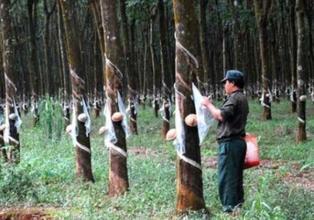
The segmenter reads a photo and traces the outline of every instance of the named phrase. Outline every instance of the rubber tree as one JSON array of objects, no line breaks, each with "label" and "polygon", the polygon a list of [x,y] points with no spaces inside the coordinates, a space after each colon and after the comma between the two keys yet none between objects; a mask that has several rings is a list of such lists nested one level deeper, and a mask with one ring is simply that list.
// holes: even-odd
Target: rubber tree
[{"label": "rubber tree", "polygon": [[[134,53],[133,55],[132,52],[130,45],[130,40],[128,26],[128,21],[126,11],[126,1],[124,0],[120,0],[120,12],[121,16],[122,32],[123,37],[122,40],[124,54],[125,60],[125,71],[128,77],[128,96],[130,112],[130,129],[133,134],[138,134],[137,123],[137,117],[136,106],[138,91],[137,93],[136,83],[137,77],[136,75],[134,62],[132,61],[132,57],[134,57]],[[133,30],[132,29],[131,34]]]},{"label": "rubber tree", "polygon": [[[3,131],[5,127],[4,126],[4,105],[3,101],[4,99],[2,98],[4,94],[4,88],[2,88],[0,90],[0,153],[5,161],[7,161],[7,152],[5,146],[3,134],[4,134]],[[0,34],[0,73],[4,72],[2,70],[3,67],[2,64],[2,40],[1,31]],[[0,76],[2,79],[2,73]],[[1,83],[0,86],[2,87]],[[4,79],[3,82],[4,84]],[[4,87],[4,85],[2,86]]]},{"label": "rubber tree", "polygon": [[149,35],[149,46],[151,58],[151,66],[153,78],[153,94],[154,98],[153,102],[155,117],[158,117],[158,112],[160,108],[159,103],[159,97],[161,85],[161,75],[159,71],[159,64],[157,60],[157,57],[155,45],[156,37],[154,33],[155,25],[155,21],[157,17],[157,13],[158,13],[156,5],[153,5],[150,11]]},{"label": "rubber tree", "polygon": [[64,27],[62,13],[60,4],[57,4],[57,27],[58,41],[59,59],[60,67],[59,71],[60,71],[62,75],[63,87],[63,108],[64,124],[66,128],[71,122],[70,119],[69,93],[70,95],[70,81],[68,71],[68,66],[67,64],[65,46],[66,48],[64,37]]},{"label": "rubber tree", "polygon": [[[122,80],[124,76],[121,71],[123,69],[124,59],[122,46],[121,45],[121,37],[119,34],[119,25],[117,15],[117,4],[115,0],[101,0],[101,11],[104,34],[105,45],[106,51],[104,56],[106,60],[105,72],[106,85],[105,83],[106,95],[106,104],[110,112],[110,116],[119,111],[119,107],[117,101],[119,91],[121,95],[121,91],[123,84]],[[116,140],[114,143],[107,143],[109,148],[109,161],[110,165],[109,172],[109,196],[114,196],[119,195],[127,191],[129,187],[127,164],[127,157],[126,134],[122,126],[122,120],[113,120],[110,118],[106,118],[106,120],[112,120]]]},{"label": "rubber tree", "polygon": [[305,50],[306,52],[305,43],[305,8],[304,10],[305,0],[297,0],[295,10],[296,10],[297,32],[297,80],[297,86],[298,119],[298,127],[296,141],[299,142],[306,140],[306,94],[305,71]]},{"label": "rubber tree", "polygon": [[240,38],[241,32],[240,20],[240,16],[239,14],[242,7],[242,1],[236,0],[234,0],[232,5],[231,8],[233,16],[233,20],[232,31],[233,39],[234,45],[233,43],[234,61],[234,68],[238,69],[242,69],[242,56],[243,58],[242,49],[242,45],[243,43]]},{"label": "rubber tree", "polygon": [[2,36],[2,40],[1,44],[3,44],[2,52],[3,60],[3,72],[5,80],[5,123],[4,138],[5,144],[9,145],[9,151],[8,158],[9,162],[19,163],[20,159],[20,146],[19,135],[16,124],[19,118],[16,108],[16,97],[17,89],[16,85],[17,81],[17,75],[15,71],[16,59],[14,53],[14,43],[15,41],[13,25],[13,20],[10,0],[0,0],[0,12]]},{"label": "rubber tree", "polygon": [[36,38],[37,22],[37,10],[38,0],[28,0],[27,4],[28,8],[29,23],[30,39],[30,52],[29,63],[28,63],[31,80],[30,79],[31,92],[31,96],[33,119],[33,125],[35,126],[37,125],[39,121],[38,104],[38,100],[40,92],[40,79],[39,66],[37,52],[37,42]]},{"label": "rubber tree", "polygon": [[3,102],[5,99],[5,92],[4,77],[2,73],[3,73],[3,58],[2,56],[3,52],[2,33],[0,30],[0,104],[3,104]]},{"label": "rubber tree", "polygon": [[[51,44],[50,33],[51,25],[50,23],[52,16],[56,9],[56,0],[53,1],[49,0],[51,1],[44,0],[44,9],[45,21],[44,42],[44,46],[45,66],[45,75],[48,82],[46,84],[47,88],[46,93],[52,96],[56,95],[55,92],[55,87],[56,85],[55,78],[52,71],[52,50],[50,46],[52,43]],[[52,4],[51,6],[49,5]]]},{"label": "rubber tree", "polygon": [[80,45],[79,47],[78,28],[76,23],[77,19],[75,11],[75,0],[66,0],[68,1],[59,0],[63,17],[66,42],[66,51],[69,67],[72,90],[73,113],[72,116],[72,136],[74,144],[76,148],[76,176],[84,181],[94,181],[92,171],[90,138],[88,125],[89,117],[86,107],[87,103],[85,95],[85,82],[82,67]]},{"label": "rubber tree", "polygon": [[[105,53],[104,37],[104,33],[102,25],[101,12],[100,4],[99,0],[91,0],[89,4],[90,7],[94,18],[94,25],[97,31],[98,40],[99,48],[94,48],[97,49],[101,48],[100,49],[101,54],[102,58],[101,62],[102,68],[103,71],[100,73],[103,73],[105,66],[105,61],[102,55]],[[97,92],[97,86],[95,86],[94,93],[95,99],[94,103],[95,117],[99,117],[101,108],[98,98],[99,98]],[[101,77],[97,77],[97,69],[96,67],[95,69],[95,85],[102,84],[102,76],[100,80],[99,78]],[[97,60],[96,58],[95,61],[95,68],[96,66]],[[98,51],[94,51],[95,55],[95,57]]]},{"label": "rubber tree", "polygon": [[254,4],[256,20],[258,29],[261,65],[261,73],[263,89],[262,94],[262,101],[263,111],[262,118],[265,120],[269,120],[272,118],[271,111],[271,105],[270,78],[271,76],[269,72],[269,68],[268,49],[268,34],[267,30],[268,20],[268,15],[270,11],[271,1],[269,0],[254,0]]},{"label": "rubber tree", "polygon": [[[4,146],[3,132],[4,128],[5,127],[2,127],[4,123],[4,105],[3,101],[5,100],[4,81],[3,70],[3,55],[2,57],[3,51],[2,53],[3,49],[2,32],[0,32],[0,152],[4,158],[5,162],[7,159],[6,149],[2,147]],[[0,25],[1,27],[1,23]]]},{"label": "rubber tree", "polygon": [[196,54],[199,52],[198,47],[199,38],[198,21],[195,12],[194,1],[186,0],[173,0],[173,5],[175,24],[176,48],[176,79],[175,83],[176,93],[176,110],[180,115],[180,120],[175,122],[183,126],[181,134],[177,132],[177,137],[182,135],[183,131],[185,135],[182,141],[182,143],[184,150],[177,149],[176,176],[176,186],[177,194],[176,209],[178,213],[187,211],[188,210],[197,210],[206,208],[203,196],[203,185],[202,178],[201,159],[199,141],[197,126],[193,127],[188,126],[184,121],[187,116],[191,114],[195,114],[195,107],[192,98],[192,82],[198,72],[199,65]]},{"label": "rubber tree", "polygon": [[203,66],[203,73],[204,73],[201,81],[205,82],[202,89],[207,93],[208,93],[209,87],[209,78],[210,66],[209,59],[210,61],[209,53],[208,34],[207,19],[206,12],[207,6],[209,2],[208,0],[200,0],[199,6],[200,14],[199,12],[200,30],[200,41]]},{"label": "rubber tree", "polygon": [[163,112],[163,119],[162,134],[164,138],[165,138],[168,131],[170,127],[170,116],[171,88],[172,87],[171,82],[171,71],[169,61],[168,51],[167,44],[167,25],[165,15],[165,6],[163,0],[159,0],[158,3],[159,19],[160,39],[159,37],[160,46],[161,50],[160,51],[161,62],[162,88],[163,108],[162,106]]},{"label": "rubber tree", "polygon": [[289,35],[290,43],[289,47],[291,76],[291,92],[290,96],[291,106],[291,112],[294,113],[297,111],[297,96],[296,92],[297,88],[297,68],[296,70],[297,64],[297,43],[296,28],[295,23],[296,25],[296,9],[295,11],[296,5],[296,0],[290,0],[288,1],[289,13]]}]

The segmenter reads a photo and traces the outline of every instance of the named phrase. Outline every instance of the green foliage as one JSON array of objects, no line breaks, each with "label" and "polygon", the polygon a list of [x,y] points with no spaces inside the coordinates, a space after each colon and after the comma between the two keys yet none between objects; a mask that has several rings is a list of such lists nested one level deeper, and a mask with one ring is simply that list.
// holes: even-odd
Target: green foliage
[{"label": "green foliage", "polygon": [[296,188],[292,188],[288,186],[285,185],[278,188],[278,200],[276,201],[278,206],[281,206],[282,211],[287,214],[286,219],[311,219],[313,218],[314,208],[314,192],[309,192],[305,190]]},{"label": "green foliage", "polygon": [[29,166],[24,167],[20,166],[14,167],[13,165],[5,164],[0,167],[0,204],[8,204],[26,202],[36,202],[38,197],[36,190],[36,186],[32,177],[29,173],[31,167]]},{"label": "green foliage", "polygon": [[41,101],[39,106],[40,124],[49,139],[60,140],[62,134],[64,129],[64,125],[63,112],[61,104],[59,101],[55,101],[51,98],[47,97],[45,99]]},{"label": "green foliage", "polygon": [[281,206],[276,206],[272,204],[276,202],[276,197],[271,195],[276,189],[277,185],[275,184],[277,180],[278,181],[271,171],[268,170],[264,171],[258,171],[255,172],[253,176],[255,178],[250,178],[246,181],[250,187],[248,192],[247,199],[248,200],[246,204],[250,204],[247,211],[244,216],[248,219],[252,219],[256,218],[263,219],[286,219],[286,218],[280,207]]},{"label": "green foliage", "polygon": [[150,10],[153,9],[151,8],[156,6],[158,1],[152,0],[127,0],[126,3],[127,10],[128,16],[132,19],[143,21],[147,21],[150,17]]}]

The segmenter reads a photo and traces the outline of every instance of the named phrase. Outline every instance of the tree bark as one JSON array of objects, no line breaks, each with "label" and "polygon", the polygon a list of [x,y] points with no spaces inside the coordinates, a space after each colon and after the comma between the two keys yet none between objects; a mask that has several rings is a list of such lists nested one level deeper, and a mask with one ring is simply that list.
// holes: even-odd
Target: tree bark
[{"label": "tree bark", "polygon": [[100,6],[99,1],[97,0],[92,0],[90,3],[91,9],[94,17],[94,21],[96,28],[99,42],[100,46],[100,48],[102,55],[105,53],[104,37],[104,33],[102,25]]},{"label": "tree bark", "polygon": [[[0,130],[0,154],[2,154],[2,156],[5,162],[7,162],[8,158],[7,157],[7,152],[5,147],[4,149],[5,144],[4,141],[3,130]],[[1,126],[4,122],[4,110],[2,105],[2,101],[1,99],[0,106],[0,124]],[[0,45],[0,54],[1,54],[0,59],[0,64],[2,64],[2,49]],[[0,44],[1,46],[2,44],[2,40],[0,37]],[[0,69],[2,66],[3,65],[0,65]]]},{"label": "tree bark", "polygon": [[67,54],[69,66],[72,88],[73,106],[73,110],[74,124],[72,124],[72,129],[77,129],[77,134],[76,131],[74,135],[74,139],[76,150],[76,175],[84,181],[95,181],[92,173],[91,154],[90,138],[89,134],[86,130],[84,120],[79,120],[80,116],[89,117],[88,113],[84,112],[84,101],[87,104],[85,93],[85,84],[84,75],[82,70],[81,53],[79,45],[79,41],[77,33],[78,27],[75,21],[77,20],[74,6],[75,0],[69,0],[67,1],[59,0],[59,4],[61,5],[61,10],[63,15],[63,19],[65,30],[66,41],[67,49]]},{"label": "tree bark", "polygon": [[38,65],[37,48],[36,36],[37,24],[37,5],[38,1],[36,0],[28,0],[28,6],[29,24],[29,28],[31,41],[30,48],[31,48],[31,52],[29,64],[29,71],[31,78],[30,82],[32,93],[32,98],[31,96],[32,101],[33,121],[33,125],[36,127],[39,121],[38,105],[38,101],[40,90],[40,78]]},{"label": "tree bark", "polygon": [[[5,82],[4,75],[2,74],[1,73],[3,73],[3,57],[2,58],[3,50],[3,46],[2,31],[0,31],[0,100],[0,104],[4,104],[1,102],[4,101],[5,97]],[[0,24],[1,26],[1,22]]]},{"label": "tree bark", "polygon": [[270,96],[271,98],[270,89],[270,77],[271,77],[269,72],[268,47],[268,40],[267,25],[269,20],[268,18],[269,10],[271,5],[271,1],[269,0],[254,0],[255,12],[256,19],[259,35],[260,56],[261,60],[262,82],[263,88],[262,95],[262,99],[263,111],[262,118],[265,120],[269,120],[272,118],[271,113],[271,103]]},{"label": "tree bark", "polygon": [[200,22],[200,41],[202,58],[203,68],[203,75],[202,80],[204,83],[204,88],[200,88],[204,91],[202,92],[208,93],[209,87],[209,73],[210,69],[209,62],[209,48],[208,44],[207,25],[207,20],[206,11],[208,3],[208,0],[200,0],[200,14],[199,18]]},{"label": "tree bark", "polygon": [[15,124],[18,119],[16,108],[16,97],[17,89],[16,85],[17,79],[17,75],[15,72],[14,66],[16,65],[15,61],[16,59],[14,56],[14,44],[15,40],[14,36],[13,27],[12,28],[13,23],[11,11],[11,6],[10,0],[0,0],[0,9],[1,25],[3,40],[3,49],[2,53],[3,59],[3,68],[5,80],[5,92],[6,90],[5,99],[6,108],[5,111],[5,115],[6,127],[4,132],[8,132],[8,140],[5,140],[10,147],[9,152],[8,158],[9,162],[19,163],[20,159],[20,149],[19,134],[17,128]]},{"label": "tree bark", "polygon": [[160,78],[160,74],[157,69],[157,61],[156,54],[154,46],[154,22],[156,17],[157,11],[156,7],[154,6],[151,10],[149,29],[149,44],[151,59],[151,63],[153,79],[153,94],[154,98],[153,103],[155,116],[157,119],[158,115],[158,112],[160,107],[159,104],[160,85],[161,81]]},{"label": "tree bark", "polygon": [[297,109],[296,91],[297,87],[297,68],[296,70],[297,64],[297,47],[296,49],[297,43],[296,35],[295,20],[296,22],[295,15],[295,4],[296,0],[290,0],[289,3],[289,15],[290,21],[289,19],[290,29],[290,33],[289,31],[290,39],[290,45],[289,49],[290,57],[291,61],[290,61],[291,81],[291,89],[292,95],[290,101],[291,99],[291,109],[292,113],[295,113]]},{"label": "tree bark", "polygon": [[[136,75],[134,62],[132,61],[132,57],[134,57],[133,49],[129,46],[131,45],[129,36],[127,15],[126,14],[126,4],[125,0],[120,0],[120,9],[121,17],[123,41],[123,45],[125,61],[125,71],[128,76],[128,96],[130,112],[130,129],[133,134],[138,134],[137,125],[137,114],[135,106],[137,101],[136,99],[138,94],[136,84],[137,77]],[[134,34],[134,30],[131,30],[131,34],[133,32]],[[134,29],[134,27],[136,25],[132,25]]]},{"label": "tree bark", "polygon": [[[192,93],[191,82],[198,71],[197,68],[199,67],[198,62],[195,57],[198,51],[199,34],[197,17],[195,13],[194,2],[189,0],[173,0],[173,6],[176,30],[176,94],[177,110],[181,117],[185,136],[184,144],[185,151],[178,150],[177,159],[177,174],[176,178],[177,184],[177,201],[176,208],[177,212],[185,212],[189,210],[197,210],[206,208],[203,196],[203,190],[200,149],[197,127],[189,127],[184,123],[184,119],[190,114],[195,113],[195,107],[191,97]],[[178,136],[182,134],[177,134]]]},{"label": "tree bark", "polygon": [[[90,5],[94,19],[94,27],[95,25],[97,31],[98,43],[96,41],[95,45],[99,46],[101,54],[101,61],[102,70],[101,75],[104,71],[105,65],[104,55],[105,53],[104,37],[104,33],[102,25],[101,13],[100,2],[97,0],[92,0],[91,2],[90,0]],[[95,96],[94,107],[95,113],[95,117],[99,117],[101,108],[98,98],[99,98],[97,92],[98,84],[103,84],[103,80],[102,82],[97,75],[98,69],[96,65],[97,65],[97,59],[95,59],[96,56],[97,58],[97,52],[98,51],[94,50],[94,77],[95,91],[94,89]],[[103,78],[102,76],[101,79]]]},{"label": "tree bark", "polygon": [[[105,70],[107,103],[110,110],[110,115],[120,110],[116,102],[119,90],[121,92],[123,76],[121,70],[123,70],[124,57],[120,55],[123,52],[120,39],[118,19],[116,14],[117,10],[117,5],[115,0],[101,0],[101,8],[106,52],[106,66]],[[127,164],[127,155],[126,157],[127,150],[125,133],[122,127],[122,121],[117,122],[113,122],[115,134],[117,139],[117,143],[111,143],[114,147],[109,146],[110,151],[109,162],[110,160],[109,179],[109,196],[117,196],[127,191],[129,187]]]},{"label": "tree bark", "polygon": [[56,2],[55,0],[54,5],[50,11],[49,8],[49,3],[47,3],[47,0],[44,0],[45,23],[45,28],[44,39],[45,45],[44,49],[45,55],[45,62],[46,68],[45,68],[47,83],[47,94],[51,95],[49,96],[54,96],[55,94],[55,88],[54,88],[56,85],[54,77],[52,70],[52,65],[51,46],[50,37],[50,22],[52,14],[55,10]]},{"label": "tree bark", "polygon": [[240,26],[240,18],[239,11],[242,4],[241,1],[237,0],[234,0],[233,3],[232,7],[231,5],[233,16],[233,23],[232,30],[233,37],[234,61],[234,67],[237,69],[242,69],[242,47],[242,43],[240,37],[241,33]]},{"label": "tree bark", "polygon": [[[310,67],[308,72],[312,74],[308,76],[311,80],[314,76],[313,71],[314,73],[314,56],[313,37],[313,20],[312,16],[314,5],[314,4],[312,1],[308,1],[306,2],[305,3],[305,10],[306,18],[308,25],[308,29],[307,34],[308,32],[309,50],[309,65]],[[313,86],[313,81],[311,84],[312,88]]]},{"label": "tree bark", "polygon": [[298,113],[298,127],[296,140],[298,143],[303,142],[306,138],[306,92],[305,69],[305,50],[306,52],[305,45],[305,20],[304,16],[305,12],[304,5],[305,4],[304,0],[296,0],[296,4],[297,30],[297,77],[298,81],[297,86],[298,84],[297,91]]},{"label": "tree bark", "polygon": [[[227,52],[228,44],[227,38],[229,31],[229,29],[228,24],[224,18],[221,18],[220,12],[218,10],[218,18],[220,22],[219,22],[221,27],[222,37],[222,67],[223,73],[225,73],[229,67],[230,65],[228,62],[228,56]],[[217,0],[215,1],[216,7],[218,7],[218,2]],[[225,1],[227,0],[223,0]]]},{"label": "tree bark", "polygon": [[163,105],[163,112],[164,110],[163,116],[164,114],[163,118],[162,135],[164,139],[170,127],[170,114],[169,110],[171,97],[171,72],[169,63],[169,59],[167,47],[167,27],[165,17],[165,8],[163,0],[159,0],[158,3],[159,17],[160,39],[161,64],[162,82]]}]

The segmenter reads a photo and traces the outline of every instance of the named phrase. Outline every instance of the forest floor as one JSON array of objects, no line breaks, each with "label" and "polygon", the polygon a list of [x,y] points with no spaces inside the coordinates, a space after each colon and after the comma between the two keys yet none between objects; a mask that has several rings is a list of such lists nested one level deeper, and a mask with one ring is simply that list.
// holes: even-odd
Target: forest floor
[{"label": "forest floor", "polygon": [[[152,107],[140,108],[138,118],[138,125],[139,135],[133,135],[127,140],[128,146],[128,170],[130,185],[130,190],[122,196],[111,198],[107,196],[108,174],[108,152],[104,145],[103,137],[97,134],[98,129],[104,122],[104,118],[92,118],[93,126],[91,137],[93,174],[95,179],[95,183],[83,183],[75,178],[75,152],[70,137],[65,134],[59,135],[57,129],[53,129],[52,138],[48,138],[46,127],[47,123],[42,118],[40,126],[33,128],[30,114],[22,116],[23,122],[21,130],[21,162],[17,165],[11,165],[0,162],[0,220],[9,219],[210,219],[235,219],[222,212],[217,190],[217,144],[215,140],[215,134],[216,124],[211,128],[206,140],[201,147],[203,170],[203,186],[205,203],[211,215],[204,211],[190,212],[188,216],[177,216],[175,212],[176,195],[175,182],[175,166],[176,152],[172,143],[163,141],[161,137],[162,118],[155,118]],[[266,121],[261,120],[262,107],[254,99],[250,104],[250,113],[247,126],[247,131],[260,137],[259,144],[261,163],[258,167],[245,170],[244,176],[245,204],[236,219],[313,219],[314,212],[314,103],[307,102],[307,134],[308,140],[301,144],[296,144],[295,139],[297,124],[297,115],[290,112],[290,104],[287,100],[272,105],[272,120]],[[171,121],[173,128],[174,117]]]}]

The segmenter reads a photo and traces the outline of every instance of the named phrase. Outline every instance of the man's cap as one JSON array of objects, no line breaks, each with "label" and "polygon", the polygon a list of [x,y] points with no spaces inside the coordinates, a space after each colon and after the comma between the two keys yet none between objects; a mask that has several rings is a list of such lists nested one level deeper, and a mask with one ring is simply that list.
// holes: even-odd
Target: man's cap
[{"label": "man's cap", "polygon": [[223,79],[220,81],[223,83],[227,80],[244,80],[244,74],[241,72],[237,70],[228,70],[228,72],[227,70]]}]

